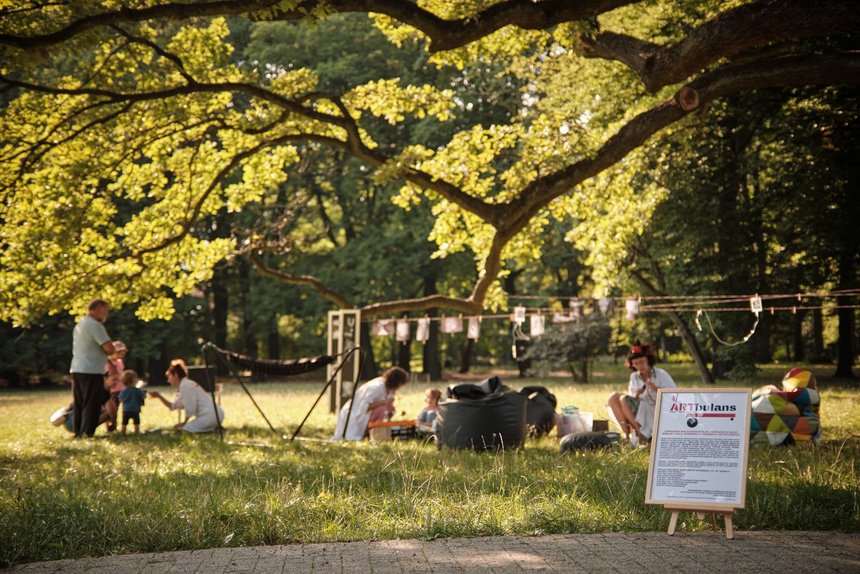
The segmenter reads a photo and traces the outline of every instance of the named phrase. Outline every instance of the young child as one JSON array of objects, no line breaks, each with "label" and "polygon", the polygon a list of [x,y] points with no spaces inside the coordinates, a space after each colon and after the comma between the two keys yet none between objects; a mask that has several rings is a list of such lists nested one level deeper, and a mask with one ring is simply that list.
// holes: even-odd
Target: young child
[{"label": "young child", "polygon": [[144,403],[146,394],[142,389],[137,387],[138,380],[138,376],[136,372],[130,369],[124,371],[121,378],[124,388],[119,394],[119,400],[123,406],[123,412],[121,433],[126,435],[127,425],[130,420],[134,422],[134,432],[139,434],[140,426],[140,410]]},{"label": "young child", "polygon": [[440,390],[435,388],[426,389],[425,397],[426,406],[423,407],[416,418],[416,427],[420,432],[435,433],[435,423],[437,415],[438,404],[442,394]]},{"label": "young child", "polygon": [[107,413],[108,417],[106,426],[109,433],[115,431],[117,427],[117,415],[119,408],[119,394],[124,388],[124,384],[121,377],[125,369],[124,362],[124,357],[127,352],[127,347],[123,342],[118,340],[114,342],[115,355],[109,356],[104,366],[105,385],[110,397],[109,402],[105,404],[103,408]]}]

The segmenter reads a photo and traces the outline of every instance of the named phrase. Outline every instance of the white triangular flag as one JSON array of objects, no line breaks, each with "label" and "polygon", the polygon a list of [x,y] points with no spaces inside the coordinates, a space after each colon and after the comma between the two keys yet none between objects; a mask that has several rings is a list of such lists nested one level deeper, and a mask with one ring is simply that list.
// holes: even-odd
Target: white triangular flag
[{"label": "white triangular flag", "polygon": [[627,320],[634,320],[638,317],[640,305],[638,299],[628,298],[625,303],[626,317]]},{"label": "white triangular flag", "polygon": [[603,297],[598,300],[598,307],[602,315],[606,315],[610,312],[612,304],[612,299],[608,297]]},{"label": "white triangular flag", "polygon": [[430,319],[426,317],[419,319],[417,325],[416,340],[420,342],[425,343],[429,339],[429,335]]},{"label": "white triangular flag", "polygon": [[481,320],[480,317],[471,317],[469,318],[467,335],[468,339],[477,340],[480,334],[480,324]]},{"label": "white triangular flag", "polygon": [[382,336],[388,336],[392,334],[394,325],[392,320],[380,320],[375,322],[371,328],[371,335]]},{"label": "white triangular flag", "polygon": [[409,323],[407,319],[401,319],[397,321],[396,328],[396,340],[399,342],[408,342],[410,338],[410,330]]},{"label": "white triangular flag", "polygon": [[461,317],[444,317],[441,324],[440,329],[442,333],[449,334],[458,333],[463,331],[463,325]]},{"label": "white triangular flag", "polygon": [[530,336],[535,337],[543,335],[545,331],[545,325],[544,316],[539,314],[530,316]]},{"label": "white triangular flag", "polygon": [[514,306],[514,322],[521,325],[525,322],[526,314],[526,308],[523,306]]}]

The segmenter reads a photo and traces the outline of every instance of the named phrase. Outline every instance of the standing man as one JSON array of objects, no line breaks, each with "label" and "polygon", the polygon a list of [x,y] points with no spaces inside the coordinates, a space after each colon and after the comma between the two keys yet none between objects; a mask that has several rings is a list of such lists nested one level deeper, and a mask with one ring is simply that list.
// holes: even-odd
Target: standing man
[{"label": "standing man", "polygon": [[72,376],[73,388],[74,433],[76,438],[83,436],[92,437],[99,423],[100,414],[103,403],[107,400],[108,394],[105,389],[104,376],[105,363],[108,356],[115,354],[115,348],[103,324],[109,313],[109,305],[105,300],[95,299],[88,304],[88,314],[78,322],[73,331],[73,355],[70,370]]}]

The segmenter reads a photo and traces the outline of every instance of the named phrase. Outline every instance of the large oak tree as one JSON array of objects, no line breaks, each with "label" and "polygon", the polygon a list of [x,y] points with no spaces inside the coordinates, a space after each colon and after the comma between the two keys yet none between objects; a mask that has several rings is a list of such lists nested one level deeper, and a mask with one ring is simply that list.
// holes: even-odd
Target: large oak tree
[{"label": "large oak tree", "polygon": [[[97,292],[118,304],[139,300],[143,318],[170,316],[173,299],[209,279],[217,262],[240,251],[251,255],[263,271],[282,280],[309,285],[340,306],[355,304],[312,276],[298,276],[254,256],[257,237],[215,237],[200,224],[221,211],[238,211],[278,189],[307,154],[323,145],[338,149],[367,164],[377,181],[402,180],[401,207],[428,201],[437,220],[430,236],[440,257],[463,250],[475,255],[477,278],[470,291],[366,305],[366,315],[445,308],[472,314],[504,300],[498,281],[507,260],[535,256],[535,238],[552,217],[564,219],[595,200],[593,188],[582,184],[620,165],[654,136],[717,99],[746,91],[780,87],[856,84],[860,79],[860,60],[850,41],[860,28],[860,12],[850,0],[818,2],[813,10],[801,0],[638,2],[621,0],[464,2],[375,0],[174,2],[170,1],[0,2],[0,83],[7,103],[0,119],[1,319],[24,324],[42,315],[78,309]],[[233,58],[225,16],[265,20],[309,21],[342,12],[368,12],[395,43],[424,42],[438,65],[465,66],[495,61],[527,81],[521,93],[521,112],[507,124],[475,124],[446,86],[409,86],[388,77],[338,93],[320,92],[314,72],[294,67],[266,67]],[[396,126],[407,116],[433,116],[443,123],[455,116],[462,127],[445,146],[431,148],[402,141],[400,146],[381,146],[374,132],[379,117]]]}]

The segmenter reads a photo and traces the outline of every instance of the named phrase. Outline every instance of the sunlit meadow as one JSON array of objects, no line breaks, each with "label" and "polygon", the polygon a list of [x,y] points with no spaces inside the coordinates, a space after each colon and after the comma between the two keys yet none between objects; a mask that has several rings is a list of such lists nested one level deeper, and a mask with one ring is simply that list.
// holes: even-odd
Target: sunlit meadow
[{"label": "sunlit meadow", "polygon": [[[223,442],[218,435],[190,436],[169,430],[177,417],[153,399],[142,410],[142,435],[105,436],[101,427],[95,440],[72,440],[68,432],[47,422],[51,413],[70,399],[69,389],[33,391],[0,390],[0,565],[40,560],[134,552],[307,542],[490,535],[666,530],[670,514],[661,507],[644,505],[648,451],[620,447],[583,454],[560,455],[556,435],[528,442],[524,449],[493,454],[443,449],[417,441],[370,444],[338,444],[317,440],[287,440],[321,392],[324,381],[254,384],[247,387],[278,432],[273,434],[241,386],[226,381],[221,401],[227,414]],[[859,531],[860,387],[826,379],[829,367],[818,368],[824,436],[820,446],[758,447],[751,450],[746,507],[735,513],[735,528]],[[591,384],[575,384],[564,378],[538,379],[502,378],[512,388],[542,383],[557,395],[560,405],[575,405],[603,419],[607,394],[627,385],[621,365],[600,364]],[[325,397],[312,413],[299,436],[324,440],[332,434],[336,418],[327,412]],[[406,385],[396,406],[410,418],[420,409],[426,383]],[[731,385],[749,388],[779,381],[786,367],[770,366],[754,380]],[[681,387],[697,387],[697,377],[691,365],[667,365]],[[711,524],[686,515],[678,530],[707,530]]]}]

